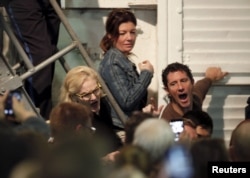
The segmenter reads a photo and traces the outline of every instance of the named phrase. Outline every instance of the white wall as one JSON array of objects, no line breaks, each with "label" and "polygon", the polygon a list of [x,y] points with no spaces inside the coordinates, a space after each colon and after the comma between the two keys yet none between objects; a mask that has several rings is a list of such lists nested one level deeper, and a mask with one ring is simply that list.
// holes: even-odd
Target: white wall
[{"label": "white wall", "polygon": [[177,60],[188,65],[192,70],[196,80],[202,78],[207,67],[212,66],[219,66],[224,70],[229,72],[229,75],[223,80],[214,84],[207,96],[203,106],[204,110],[207,110],[214,120],[214,136],[223,137],[228,143],[232,131],[239,122],[244,119],[244,109],[247,99],[250,94],[250,5],[250,0],[211,0],[207,1],[195,0],[177,0],[173,1],[169,0],[168,3],[168,60],[168,64]]},{"label": "white wall", "polygon": [[[74,29],[83,43],[86,43],[89,54],[94,61],[97,68],[100,58],[101,50],[100,52],[99,43],[104,33],[104,24],[106,16],[110,10],[110,8],[121,7],[131,8],[136,14],[138,21],[138,27],[142,32],[138,37],[136,45],[133,52],[138,56],[134,60],[138,62],[147,58],[154,64],[156,73],[151,84],[149,89],[158,95],[158,104],[165,104],[163,98],[165,94],[161,87],[161,70],[169,63],[178,61],[189,65],[192,70],[196,80],[200,79],[208,66],[220,66],[225,70],[229,72],[229,76],[224,80],[213,85],[208,94],[204,103],[204,110],[207,110],[214,120],[215,125],[214,136],[225,138],[228,143],[232,131],[239,122],[244,119],[244,108],[246,105],[247,98],[250,94],[250,0],[212,0],[208,1],[194,0],[98,0],[66,0],[64,5],[66,8],[64,11]],[[80,65],[83,63],[81,56],[75,50],[73,54],[69,54],[65,57],[71,66]],[[59,47],[63,47],[69,40],[62,27]],[[61,70],[58,66],[55,78],[55,83],[59,84],[62,77]]]},{"label": "white wall", "polygon": [[[90,1],[75,1],[66,1],[64,12],[68,19],[72,27],[78,36],[80,40],[86,47],[88,52],[97,69],[100,61],[102,52],[99,46],[100,41],[105,33],[105,29],[104,24],[106,20],[108,14],[111,10],[111,7],[124,7],[128,7],[128,2],[118,4],[114,1],[110,1],[110,5],[107,0],[103,5],[103,1],[100,1],[99,4],[92,0]],[[153,65],[157,66],[157,47],[156,26],[157,12],[155,7],[151,4],[146,6],[151,8],[143,8],[136,6],[131,9],[135,14],[137,18],[137,28],[139,32],[137,39],[136,44],[133,51],[136,55],[133,59],[136,64],[146,59],[150,60]],[[85,65],[84,61],[79,53],[76,49],[75,51],[71,52],[64,57],[71,67],[78,65]],[[61,25],[61,29],[58,47],[61,49],[63,48],[71,42],[71,39],[65,30],[66,29]],[[57,65],[56,72],[54,79],[54,90],[57,91],[64,77],[64,72],[59,64]],[[150,96],[154,96],[157,97],[158,83],[157,77],[159,73],[156,66],[155,68],[155,74],[153,79],[149,88]],[[56,102],[58,96],[56,94],[59,92],[54,92],[54,102]],[[85,3],[89,2],[89,4]],[[103,6],[105,5],[105,9]],[[107,9],[106,7],[110,7]]]}]

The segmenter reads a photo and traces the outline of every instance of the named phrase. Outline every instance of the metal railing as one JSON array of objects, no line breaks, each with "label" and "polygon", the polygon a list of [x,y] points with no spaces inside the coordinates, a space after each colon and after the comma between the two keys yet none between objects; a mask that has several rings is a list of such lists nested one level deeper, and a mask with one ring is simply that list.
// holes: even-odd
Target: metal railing
[{"label": "metal railing", "polygon": [[[14,45],[15,46],[27,69],[27,71],[23,73],[19,76],[15,76],[15,78],[19,78],[23,81],[48,65],[54,62],[58,59],[63,66],[64,69],[67,73],[69,69],[70,71],[70,67],[62,57],[63,56],[73,50],[77,48],[82,56],[83,60],[85,60],[86,64],[97,72],[103,90],[107,96],[108,99],[110,103],[116,112],[119,118],[123,124],[124,124],[126,120],[126,116],[120,108],[113,96],[106,85],[105,81],[102,78],[96,70],[94,64],[82,44],[77,35],[72,28],[69,22],[63,12],[61,8],[58,4],[56,0],[50,0],[50,2],[58,16],[59,16],[61,22],[68,33],[72,40],[72,43],[62,49],[58,50],[58,52],[53,55],[39,64],[35,66],[31,63],[27,55],[23,49],[19,42],[15,36],[11,28],[4,18],[2,13],[0,16],[0,24],[2,24],[3,28],[6,32]],[[0,84],[1,89],[5,91],[5,88],[9,89],[10,86],[6,86],[6,84]],[[10,88],[15,89],[14,85]],[[16,87],[17,88],[21,86],[17,86]]]}]

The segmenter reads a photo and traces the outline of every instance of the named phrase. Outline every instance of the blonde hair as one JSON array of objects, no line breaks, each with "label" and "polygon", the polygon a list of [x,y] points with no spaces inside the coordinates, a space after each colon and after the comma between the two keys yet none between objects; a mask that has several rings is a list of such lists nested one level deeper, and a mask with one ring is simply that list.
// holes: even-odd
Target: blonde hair
[{"label": "blonde hair", "polygon": [[89,67],[85,66],[79,66],[72,68],[66,75],[60,90],[59,102],[73,102],[72,97],[74,95],[80,91],[83,83],[87,80],[90,79],[94,80],[98,83],[99,82],[99,78],[97,72],[93,69]]}]

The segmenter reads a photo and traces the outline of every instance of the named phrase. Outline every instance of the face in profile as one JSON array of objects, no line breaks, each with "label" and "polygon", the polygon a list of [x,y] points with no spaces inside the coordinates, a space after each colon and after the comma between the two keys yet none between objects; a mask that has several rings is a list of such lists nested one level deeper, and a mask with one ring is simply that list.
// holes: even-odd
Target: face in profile
[{"label": "face in profile", "polygon": [[100,108],[101,89],[101,86],[96,80],[86,79],[88,80],[84,81],[82,85],[79,93],[77,94],[76,94],[79,100],[85,102],[89,104],[91,108],[91,111],[95,113],[99,112]]},{"label": "face in profile", "polygon": [[136,28],[134,24],[135,23],[129,22],[125,22],[127,23],[122,23],[119,27],[119,35],[117,41],[115,43],[115,47],[121,51],[122,53],[126,54],[131,53],[129,52],[133,49],[136,39]]},{"label": "face in profile", "polygon": [[196,132],[198,137],[210,137],[211,135],[210,129],[207,129],[199,125],[196,127]]},{"label": "face in profile", "polygon": [[178,105],[182,110],[189,109],[191,106],[192,108],[192,96],[193,84],[191,80],[184,71],[176,71],[174,72],[170,72],[167,76],[167,80],[168,82],[166,90],[170,96],[171,98],[171,102],[172,102]]}]

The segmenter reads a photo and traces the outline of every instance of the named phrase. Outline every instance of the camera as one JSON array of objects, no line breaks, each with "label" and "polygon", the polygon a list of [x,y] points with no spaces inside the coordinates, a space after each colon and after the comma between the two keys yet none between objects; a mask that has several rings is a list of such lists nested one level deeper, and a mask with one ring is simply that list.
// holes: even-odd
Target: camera
[{"label": "camera", "polygon": [[5,107],[4,112],[6,116],[14,116],[14,112],[12,106],[12,97],[16,97],[18,101],[19,100],[20,101],[22,97],[21,92],[18,90],[12,90],[14,91],[10,91],[5,102]]},{"label": "camera", "polygon": [[179,140],[179,136],[181,132],[183,132],[184,129],[183,124],[183,119],[171,119],[169,123],[171,127],[173,132],[174,132],[175,136],[175,141],[178,141]]}]

